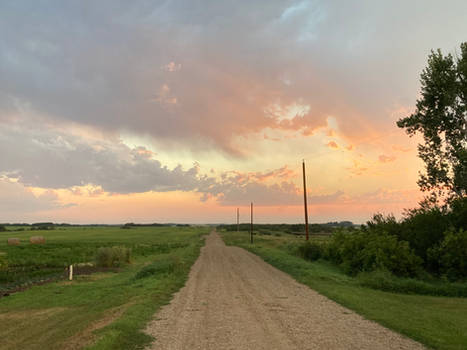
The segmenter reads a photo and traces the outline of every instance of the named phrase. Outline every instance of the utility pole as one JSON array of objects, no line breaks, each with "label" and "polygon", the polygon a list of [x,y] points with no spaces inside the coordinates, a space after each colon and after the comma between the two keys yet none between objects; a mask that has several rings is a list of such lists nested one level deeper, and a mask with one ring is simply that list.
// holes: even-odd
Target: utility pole
[{"label": "utility pole", "polygon": [[252,245],[253,241],[253,203],[251,202],[250,214],[251,218],[250,231],[250,242]]},{"label": "utility pole", "polygon": [[237,232],[239,232],[239,208],[237,208]]},{"label": "utility pole", "polygon": [[303,179],[304,199],[304,203],[305,221],[306,239],[308,242],[309,238],[308,219],[307,200],[306,182],[305,169],[305,162],[303,159],[302,163],[303,175]]}]

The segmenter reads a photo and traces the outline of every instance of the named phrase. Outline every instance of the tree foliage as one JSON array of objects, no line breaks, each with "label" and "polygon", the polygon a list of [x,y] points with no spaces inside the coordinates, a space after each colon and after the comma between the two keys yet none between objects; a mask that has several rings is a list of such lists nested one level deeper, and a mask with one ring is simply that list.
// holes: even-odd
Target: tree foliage
[{"label": "tree foliage", "polygon": [[461,53],[454,58],[451,54],[443,55],[440,50],[432,51],[428,59],[428,64],[421,75],[421,97],[417,100],[415,112],[409,116],[398,120],[397,125],[401,128],[405,128],[407,133],[412,136],[419,132],[423,137],[423,143],[418,145],[418,154],[425,164],[425,173],[421,173],[418,182],[421,189],[430,193],[430,197],[434,202],[445,196],[449,199],[467,196],[467,42],[460,45]]}]

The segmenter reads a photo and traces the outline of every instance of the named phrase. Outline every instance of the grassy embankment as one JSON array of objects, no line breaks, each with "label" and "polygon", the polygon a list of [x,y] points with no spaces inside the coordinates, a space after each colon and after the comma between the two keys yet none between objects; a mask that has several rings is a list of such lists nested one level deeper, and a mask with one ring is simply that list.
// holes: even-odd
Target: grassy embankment
[{"label": "grassy embankment", "polygon": [[[0,232],[0,253],[7,258],[9,270],[0,275],[0,289],[13,284],[15,277],[23,283],[61,274],[66,264],[92,262],[98,248],[104,246],[124,246],[132,248],[132,263],[119,269],[78,276],[71,282],[64,280],[33,287],[25,291],[0,298],[0,349],[72,349],[84,347],[88,349],[138,349],[151,342],[151,337],[141,332],[158,308],[170,301],[171,295],[184,284],[191,265],[199,255],[199,250],[203,243],[201,236],[209,232],[209,228],[141,227],[123,230],[118,227],[70,227],[47,231]],[[47,241],[45,245],[31,246],[26,240],[33,235],[44,235]],[[6,246],[7,237],[19,237],[23,242],[18,246]]]},{"label": "grassy embankment", "polygon": [[[270,235],[255,235],[255,244],[249,245],[249,237],[247,232],[220,232],[226,244],[240,246],[256,254],[275,267],[289,274],[298,281],[309,286],[320,293],[370,319],[420,342],[433,349],[459,350],[467,348],[467,298],[440,297],[421,295],[392,293],[363,287],[359,279],[344,274],[337,266],[321,260],[313,262],[307,261],[293,254],[290,246],[304,241],[304,239],[289,235],[274,236]],[[326,240],[326,237],[311,237],[316,240]]]}]

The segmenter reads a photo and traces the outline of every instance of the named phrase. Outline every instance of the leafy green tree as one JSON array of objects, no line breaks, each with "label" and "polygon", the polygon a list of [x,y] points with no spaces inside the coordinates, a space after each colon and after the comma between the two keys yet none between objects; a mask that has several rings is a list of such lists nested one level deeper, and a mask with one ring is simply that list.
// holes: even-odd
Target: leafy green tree
[{"label": "leafy green tree", "polygon": [[410,137],[419,132],[423,137],[423,143],[418,145],[418,154],[425,164],[425,172],[420,174],[418,184],[422,190],[430,193],[429,200],[436,203],[445,196],[448,200],[465,197],[467,193],[467,42],[460,45],[460,55],[443,55],[440,50],[432,51],[428,59],[428,65],[421,74],[421,97],[417,100],[415,112],[409,116],[401,119],[397,123],[398,127],[405,128]]}]

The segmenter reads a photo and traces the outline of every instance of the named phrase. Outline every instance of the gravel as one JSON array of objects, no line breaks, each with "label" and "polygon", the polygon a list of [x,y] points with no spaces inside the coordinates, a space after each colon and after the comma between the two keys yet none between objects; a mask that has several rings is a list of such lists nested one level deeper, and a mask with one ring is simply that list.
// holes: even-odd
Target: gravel
[{"label": "gravel", "polygon": [[288,275],[267,264],[257,256],[237,247],[227,247],[214,230],[207,238],[199,258],[193,266],[186,284],[174,297],[171,303],[160,310],[145,331],[156,338],[150,349],[174,350],[179,349],[210,349],[214,350],[231,349],[279,350],[294,349],[300,350],[311,349],[425,349],[420,344],[364,318],[321,295],[308,287],[298,283]]}]

